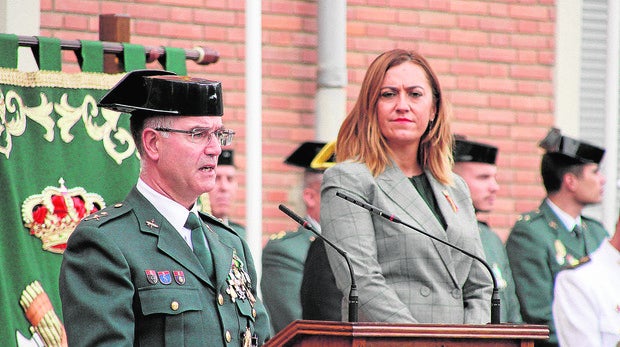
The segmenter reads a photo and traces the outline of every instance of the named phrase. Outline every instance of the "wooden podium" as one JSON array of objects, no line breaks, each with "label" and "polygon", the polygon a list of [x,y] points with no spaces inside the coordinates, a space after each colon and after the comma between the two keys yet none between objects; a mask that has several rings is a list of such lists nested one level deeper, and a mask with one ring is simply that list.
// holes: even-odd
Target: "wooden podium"
[{"label": "wooden podium", "polygon": [[548,338],[549,331],[546,325],[511,325],[507,324],[489,325],[412,324],[362,323],[332,322],[320,321],[298,320],[293,322],[267,342],[264,346],[269,347],[283,346],[290,347],[329,347],[333,346],[342,347],[346,346],[363,347],[425,347],[429,346],[438,347],[454,347],[458,346],[479,347],[489,346],[498,347],[510,346],[533,347],[535,340],[544,340]]}]

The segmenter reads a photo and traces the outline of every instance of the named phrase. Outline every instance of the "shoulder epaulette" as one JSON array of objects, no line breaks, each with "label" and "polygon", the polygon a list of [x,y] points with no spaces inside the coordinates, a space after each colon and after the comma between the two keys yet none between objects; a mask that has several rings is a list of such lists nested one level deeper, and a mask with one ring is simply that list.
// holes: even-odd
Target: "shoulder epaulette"
[{"label": "shoulder epaulette", "polygon": [[272,240],[278,240],[284,238],[284,236],[288,233],[285,231],[281,231],[277,233],[275,233],[270,235],[269,239]]},{"label": "shoulder epaulette", "polygon": [[88,225],[96,226],[100,226],[108,222],[116,219],[124,215],[131,210],[131,207],[122,203],[117,203],[101,210],[91,214],[87,216],[82,219],[81,223],[88,223]]},{"label": "shoulder epaulette", "polygon": [[517,218],[517,222],[522,221],[528,222],[532,220],[540,217],[543,215],[540,210],[541,209],[537,209],[532,211],[520,214]]}]

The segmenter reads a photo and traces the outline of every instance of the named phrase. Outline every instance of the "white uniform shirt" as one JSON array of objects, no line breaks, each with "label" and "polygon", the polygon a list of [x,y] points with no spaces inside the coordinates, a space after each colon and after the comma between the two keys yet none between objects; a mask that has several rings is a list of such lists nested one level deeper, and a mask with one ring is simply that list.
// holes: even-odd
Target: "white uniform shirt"
[{"label": "white uniform shirt", "polygon": [[556,277],[553,310],[554,320],[560,346],[565,347],[575,346],[584,347],[593,347],[620,346],[620,251],[616,250],[606,239],[597,250],[590,255],[590,261],[573,269],[561,271]]}]

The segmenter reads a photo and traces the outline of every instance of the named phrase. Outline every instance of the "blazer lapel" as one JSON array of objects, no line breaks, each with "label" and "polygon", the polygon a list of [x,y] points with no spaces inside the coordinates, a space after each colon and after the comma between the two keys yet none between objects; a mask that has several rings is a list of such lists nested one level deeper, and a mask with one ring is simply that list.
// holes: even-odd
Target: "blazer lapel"
[{"label": "blazer lapel", "polygon": [[139,193],[135,187],[126,200],[134,207],[135,214],[140,224],[141,232],[153,234],[158,237],[157,246],[159,250],[166,254],[180,264],[197,277],[209,285],[213,287],[213,285],[191,249],[175,229],[155,208],[150,202]]},{"label": "blazer lapel", "polygon": [[[448,242],[446,231],[444,229],[424,200],[419,194],[411,182],[393,162],[392,166],[388,166],[384,172],[377,177],[377,184],[401,211],[385,211],[393,213],[407,223],[443,241]],[[443,262],[447,272],[449,273],[455,285],[458,283],[453,264],[450,247],[431,239],[434,246]],[[446,199],[442,196],[438,196],[436,185],[437,183],[428,172],[426,177],[428,177],[441,210],[445,217],[446,212],[441,201]],[[398,213],[403,211],[405,215]]]}]

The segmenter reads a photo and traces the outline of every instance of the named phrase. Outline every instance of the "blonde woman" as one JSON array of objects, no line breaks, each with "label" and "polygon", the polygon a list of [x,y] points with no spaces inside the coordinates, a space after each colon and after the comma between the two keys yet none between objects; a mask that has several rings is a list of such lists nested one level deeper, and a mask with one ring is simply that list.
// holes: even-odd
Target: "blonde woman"
[{"label": "blonde woman", "polygon": [[[324,235],[349,253],[355,271],[359,298],[359,320],[379,322],[483,324],[490,322],[490,302],[492,290],[492,278],[481,263],[416,231],[373,214],[337,196],[340,192],[394,214],[404,222],[457,246],[484,259],[477,223],[468,189],[463,180],[452,173],[452,138],[448,111],[437,77],[424,57],[416,52],[397,49],[383,53],[372,62],[365,76],[357,102],[342,124],[337,139],[336,152],[337,164],[325,172],[322,189],[321,224]],[[339,288],[343,294],[342,317],[348,317],[349,270],[339,254],[328,248],[328,257]]]}]

